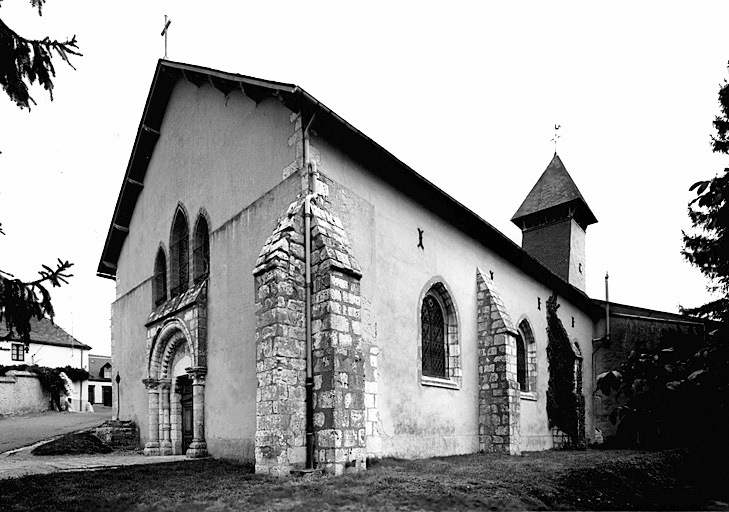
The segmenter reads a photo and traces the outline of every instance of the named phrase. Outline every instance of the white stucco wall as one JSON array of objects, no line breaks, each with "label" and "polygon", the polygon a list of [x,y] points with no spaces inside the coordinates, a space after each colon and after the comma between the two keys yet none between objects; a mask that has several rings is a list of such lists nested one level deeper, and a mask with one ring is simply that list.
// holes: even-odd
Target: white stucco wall
[{"label": "white stucco wall", "polygon": [[167,252],[175,208],[181,203],[187,213],[190,235],[199,212],[206,212],[210,233],[210,273],[208,293],[208,371],[205,381],[205,432],[208,450],[213,456],[252,459],[256,423],[255,328],[256,323],[252,272],[260,249],[301,186],[296,176],[282,182],[282,171],[295,160],[295,147],[288,142],[296,129],[289,110],[273,99],[256,103],[239,92],[232,92],[227,97],[209,85],[198,87],[184,80],[179,82],[172,94],[157,143],[118,264],[117,279],[117,298],[112,309],[112,366],[120,375],[121,399],[114,384],[114,415],[119,404],[120,418],[137,422],[143,445],[148,437],[148,395],[142,380],[148,376],[145,323],[153,307],[151,281],[156,253],[161,243]]},{"label": "white stucco wall", "polygon": [[[211,265],[208,298],[208,371],[205,390],[205,429],[209,452],[214,456],[252,458],[256,419],[255,318],[252,271],[258,252],[301,186],[295,175],[282,182],[282,171],[296,158],[290,139],[295,130],[290,111],[274,99],[256,103],[236,91],[226,96],[207,84],[199,88],[183,80],[174,89],[118,264],[117,295],[112,314],[112,365],[121,378],[121,398],[115,393],[114,410],[119,407],[121,419],[133,419],[139,427],[142,443],[146,442],[148,395],[142,381],[147,376],[146,321],[152,309],[152,278],[155,257],[160,244],[168,249],[173,217],[178,203],[186,210],[191,234],[198,213],[204,211],[209,221]],[[376,346],[376,419],[379,435],[368,437],[368,448],[377,444],[379,455],[418,457],[478,451],[478,387],[476,268],[492,273],[513,322],[528,319],[537,345],[537,400],[521,400],[522,449],[544,449],[552,447],[546,413],[547,362],[546,357],[546,302],[553,290],[523,273],[518,267],[437,215],[438,204],[428,209],[373,175],[341,152],[315,136],[312,149],[318,151],[322,172],[339,184],[330,190],[333,210],[341,217],[363,272],[361,283],[364,346]],[[425,285],[435,277],[443,280],[452,294],[459,320],[462,378],[459,390],[422,385],[418,371],[420,301]],[[592,322],[583,311],[562,299],[559,315],[571,339],[578,340],[584,356],[583,387],[591,411],[589,374]],[[424,230],[424,249],[418,248],[418,228]]]},{"label": "white stucco wall", "polygon": [[[494,272],[494,280],[514,323],[526,318],[531,325],[537,346],[538,369],[536,401],[521,399],[521,445],[524,450],[546,449],[553,446],[546,413],[547,366],[546,303],[552,291],[482,244],[367,171],[340,151],[317,138],[313,143],[321,155],[321,172],[347,187],[340,199],[332,201],[350,235],[353,251],[363,268],[362,289],[363,304],[370,304],[372,342],[379,347],[378,409],[380,414],[382,455],[413,457],[472,452],[478,450],[478,376],[476,303],[476,268]],[[439,275],[451,291],[459,313],[463,377],[461,389],[456,390],[425,386],[420,383],[418,366],[420,298],[427,281]],[[559,315],[571,339],[578,341],[584,355],[583,386],[588,408],[587,420],[591,422],[589,350],[593,331],[592,322],[586,313],[560,298]],[[418,248],[418,228],[424,230],[423,249]],[[595,429],[587,424],[587,433]]]}]

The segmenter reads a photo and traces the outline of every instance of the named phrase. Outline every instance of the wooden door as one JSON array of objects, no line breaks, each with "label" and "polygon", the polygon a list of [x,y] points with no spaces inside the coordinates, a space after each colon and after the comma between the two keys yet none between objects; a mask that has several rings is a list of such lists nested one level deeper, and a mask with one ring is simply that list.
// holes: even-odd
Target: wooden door
[{"label": "wooden door", "polygon": [[112,387],[110,386],[104,386],[102,389],[102,397],[103,405],[109,407],[113,406],[112,405]]},{"label": "wooden door", "polygon": [[182,377],[179,382],[181,389],[182,421],[182,450],[185,454],[193,439],[193,398],[192,383],[190,379],[186,377]]}]

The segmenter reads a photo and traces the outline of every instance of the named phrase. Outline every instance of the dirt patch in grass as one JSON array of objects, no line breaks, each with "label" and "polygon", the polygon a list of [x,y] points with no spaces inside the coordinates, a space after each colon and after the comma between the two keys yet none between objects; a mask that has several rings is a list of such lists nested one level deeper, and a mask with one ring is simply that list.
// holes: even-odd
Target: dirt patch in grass
[{"label": "dirt patch in grass", "polygon": [[110,453],[114,450],[92,434],[83,432],[65,435],[53,441],[38,446],[31,451],[32,455],[44,456],[57,455],[72,455],[95,454],[103,454]]},{"label": "dirt patch in grass", "polygon": [[237,511],[381,510],[621,510],[695,510],[721,506],[721,487],[728,476],[725,468],[710,483],[705,473],[714,470],[694,455],[684,451],[645,452],[613,450],[590,450],[585,452],[539,452],[517,457],[479,454],[408,461],[393,460],[371,461],[370,469],[363,473],[309,480],[281,479],[253,474],[251,465],[219,460],[203,460],[122,468],[96,472],[88,477],[80,473],[29,476],[21,479],[0,481],[0,510],[56,510],[71,511],[94,510],[159,512],[193,510]]}]

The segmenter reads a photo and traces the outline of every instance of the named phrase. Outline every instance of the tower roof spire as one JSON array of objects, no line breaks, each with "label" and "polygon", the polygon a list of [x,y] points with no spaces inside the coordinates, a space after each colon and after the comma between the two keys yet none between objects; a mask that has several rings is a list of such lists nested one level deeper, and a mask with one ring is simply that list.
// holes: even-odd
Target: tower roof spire
[{"label": "tower roof spire", "polygon": [[571,217],[585,229],[588,225],[598,222],[555,150],[553,158],[522,204],[512,218],[511,221],[521,228],[537,225],[560,218]]}]

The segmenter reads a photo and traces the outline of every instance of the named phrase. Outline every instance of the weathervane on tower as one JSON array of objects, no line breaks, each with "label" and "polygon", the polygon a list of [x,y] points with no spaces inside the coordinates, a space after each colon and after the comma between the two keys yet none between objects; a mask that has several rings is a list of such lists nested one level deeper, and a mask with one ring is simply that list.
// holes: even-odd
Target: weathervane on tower
[{"label": "weathervane on tower", "polygon": [[554,129],[555,127],[555,133],[554,138],[550,140],[553,141],[555,146],[555,156],[557,153],[557,144],[558,140],[561,136],[558,134],[558,130],[562,127],[559,125],[555,124]]},{"label": "weathervane on tower", "polygon": [[165,17],[165,22],[163,30],[160,35],[165,37],[165,48],[164,59],[167,59],[167,37],[169,25],[171,24],[171,20],[168,20],[168,18],[166,14]]}]

